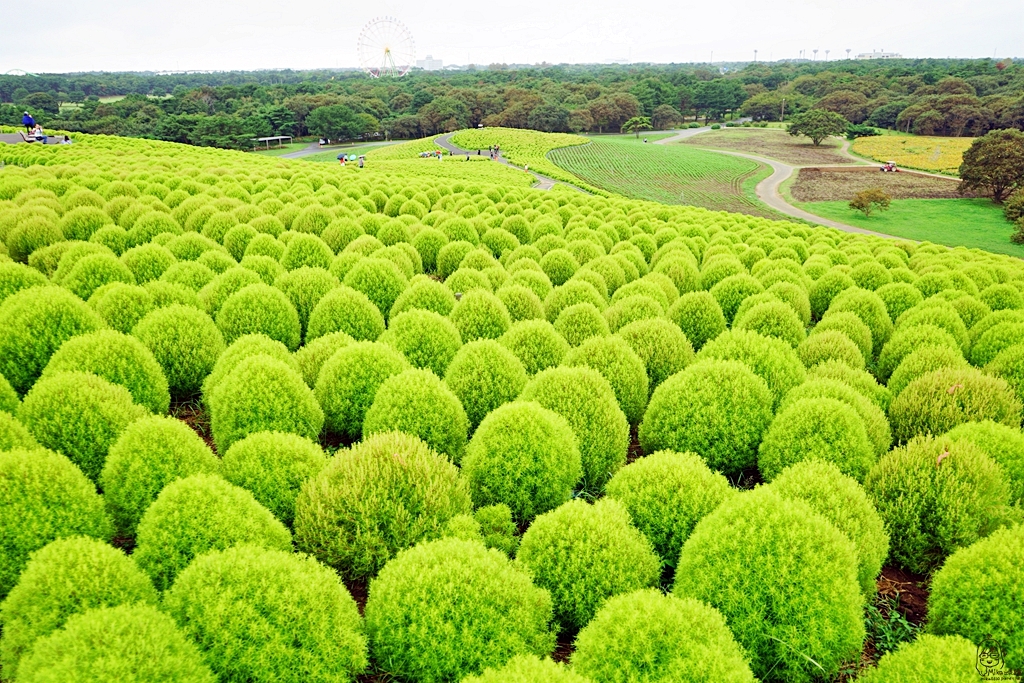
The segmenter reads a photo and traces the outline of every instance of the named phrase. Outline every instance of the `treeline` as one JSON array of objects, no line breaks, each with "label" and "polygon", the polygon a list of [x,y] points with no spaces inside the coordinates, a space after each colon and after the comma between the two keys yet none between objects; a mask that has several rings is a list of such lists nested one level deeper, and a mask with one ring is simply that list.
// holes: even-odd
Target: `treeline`
[{"label": "treeline", "polygon": [[[354,71],[292,71],[170,74],[84,74],[0,77],[0,123],[17,124],[24,109],[33,113],[45,126],[83,132],[154,138],[200,145],[245,149],[255,137],[282,135],[356,139],[376,137],[413,138],[481,125],[514,127],[556,132],[610,132],[637,115],[650,117],[655,128],[666,128],[688,120],[718,120],[730,115],[746,115],[758,120],[779,120],[816,107],[836,111],[852,122],[928,135],[976,136],[996,128],[1024,128],[1024,65],[986,60],[909,60],[755,63],[711,67],[707,65],[547,66],[516,68],[501,65],[444,73],[415,72],[402,79],[372,79]],[[100,102],[100,97],[125,96],[118,101]]]}]

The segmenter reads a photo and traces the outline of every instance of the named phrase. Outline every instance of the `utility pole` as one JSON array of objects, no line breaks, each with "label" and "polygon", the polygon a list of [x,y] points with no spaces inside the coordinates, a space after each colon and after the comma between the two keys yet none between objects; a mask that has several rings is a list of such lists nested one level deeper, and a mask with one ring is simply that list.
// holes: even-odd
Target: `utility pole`
[{"label": "utility pole", "polygon": [[754,49],[754,61],[756,64],[757,60],[757,56],[758,50],[756,49]]},{"label": "utility pole", "polygon": [[785,120],[784,119],[785,103],[785,98],[783,98],[782,101],[781,105],[780,118],[780,122]]}]

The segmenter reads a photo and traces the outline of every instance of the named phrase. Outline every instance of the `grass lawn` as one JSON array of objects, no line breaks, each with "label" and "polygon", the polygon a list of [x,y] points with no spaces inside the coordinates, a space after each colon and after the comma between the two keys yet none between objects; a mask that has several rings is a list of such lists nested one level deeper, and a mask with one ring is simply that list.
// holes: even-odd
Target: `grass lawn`
[{"label": "grass lawn", "polygon": [[254,150],[254,153],[264,156],[277,156],[292,152],[298,151],[308,146],[309,142],[294,142],[290,143],[286,143],[278,147],[272,144],[269,150],[265,148]]},{"label": "grass lawn", "polygon": [[882,233],[950,246],[965,246],[1024,258],[1024,247],[1010,242],[1010,236],[1014,230],[1012,224],[1005,220],[1001,208],[988,199],[906,199],[893,201],[888,211],[873,214],[869,219],[861,213],[849,208],[847,202],[838,201],[794,203],[799,207],[816,215]]},{"label": "grass lawn", "polygon": [[301,160],[322,163],[339,163],[337,158],[340,153],[372,156],[373,151],[396,144],[395,142],[380,142],[374,143],[357,145],[341,146],[333,146],[329,148],[325,148],[324,151],[300,157]]},{"label": "grass lawn", "polygon": [[756,199],[753,187],[770,172],[766,166],[754,161],[697,148],[677,145],[669,146],[638,143],[633,139],[602,137],[593,140],[589,145],[561,148],[548,153],[551,161],[590,184],[628,197],[678,205],[683,204],[716,210],[733,211],[772,218],[784,218]]}]

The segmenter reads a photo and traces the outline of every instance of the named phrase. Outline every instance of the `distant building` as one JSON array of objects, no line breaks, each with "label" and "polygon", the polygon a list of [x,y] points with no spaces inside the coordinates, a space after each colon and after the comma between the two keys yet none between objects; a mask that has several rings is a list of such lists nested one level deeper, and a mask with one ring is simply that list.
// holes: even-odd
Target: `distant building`
[{"label": "distant building", "polygon": [[857,60],[888,59],[897,59],[902,58],[902,54],[880,51],[873,51],[869,53],[861,53],[856,56]]},{"label": "distant building", "polygon": [[416,61],[416,66],[426,71],[439,71],[443,70],[443,64],[442,60],[433,58],[432,55],[427,55],[425,59]]}]

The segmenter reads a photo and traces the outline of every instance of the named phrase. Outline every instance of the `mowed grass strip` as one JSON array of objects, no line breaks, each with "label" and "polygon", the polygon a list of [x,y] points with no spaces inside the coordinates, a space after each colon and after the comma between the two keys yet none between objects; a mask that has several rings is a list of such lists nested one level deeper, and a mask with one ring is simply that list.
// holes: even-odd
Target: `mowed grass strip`
[{"label": "mowed grass strip", "polygon": [[1001,207],[988,199],[905,199],[892,201],[889,210],[882,212],[873,212],[869,218],[862,213],[849,208],[848,202],[838,201],[794,203],[799,207],[816,215],[885,234],[955,247],[979,248],[1020,258],[1024,256],[1024,247],[1010,243],[1010,237],[1014,230],[1013,225],[1005,219]]},{"label": "mowed grass strip", "polygon": [[842,153],[842,141],[838,138],[828,138],[816,147],[805,137],[795,137],[782,130],[751,128],[725,128],[699,134],[681,141],[680,145],[735,151],[775,159],[791,165],[842,164],[855,164],[855,160]]},{"label": "mowed grass strip", "polygon": [[772,218],[781,217],[753,196],[753,186],[769,172],[765,166],[751,160],[683,146],[666,146],[638,143],[634,140],[595,138],[590,145],[553,150],[549,155],[549,159],[564,169],[597,187],[632,198],[654,201],[666,204],[689,205],[715,210],[731,211]]},{"label": "mowed grass strip", "polygon": [[959,180],[942,178],[909,172],[884,173],[875,168],[856,170],[852,167],[848,169],[807,168],[799,169],[790,187],[793,200],[806,202],[850,200],[858,192],[869,189],[882,189],[894,199],[955,199],[976,196],[972,194],[962,195],[958,194]]}]

